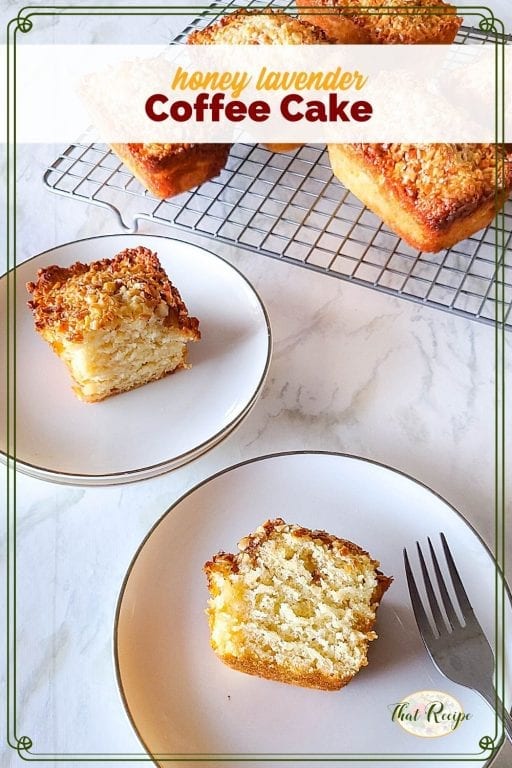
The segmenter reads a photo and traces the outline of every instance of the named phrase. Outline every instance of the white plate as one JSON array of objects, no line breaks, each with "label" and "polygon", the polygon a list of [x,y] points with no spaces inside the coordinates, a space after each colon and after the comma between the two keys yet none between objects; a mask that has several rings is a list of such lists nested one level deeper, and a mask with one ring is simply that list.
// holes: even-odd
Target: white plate
[{"label": "white plate", "polygon": [[[18,468],[35,476],[60,482],[91,484],[108,484],[150,477],[180,466],[215,445],[237,425],[254,403],[262,387],[269,364],[271,347],[270,329],[265,309],[251,285],[236,269],[221,258],[195,245],[163,237],[140,235],[109,235],[69,243],[40,254],[16,269],[16,455]],[[190,345],[189,358],[193,368],[94,404],[81,403],[73,394],[68,373],[64,365],[34,330],[25,283],[35,278],[39,268],[53,264],[67,266],[77,261],[87,262],[112,257],[125,248],[142,245],[155,251],[173,283],[177,286],[191,314],[199,318],[202,340]],[[4,276],[0,282],[0,306],[5,306],[8,279]],[[7,454],[5,423],[0,423],[1,454]],[[0,319],[1,344],[5,345],[5,312]],[[6,401],[5,377],[1,377],[0,400]],[[5,346],[0,353],[5,360]]]},{"label": "white plate", "polygon": [[[437,672],[424,650],[413,616],[404,575],[402,552],[404,545],[414,551],[415,542],[445,531],[477,614],[490,640],[494,637],[494,599],[495,571],[492,558],[480,539],[462,517],[440,497],[412,479],[386,467],[350,456],[320,453],[295,453],[264,457],[224,471],[191,490],[164,515],[144,541],[130,566],[119,600],[114,641],[118,679],[127,712],[145,748],[158,760],[164,756],[210,755],[210,766],[219,755],[289,755],[345,757],[350,764],[357,753],[391,758],[409,755],[418,759],[422,753],[442,764],[442,756],[481,753],[476,766],[486,762],[478,740],[495,732],[494,714],[476,694],[447,680]],[[380,638],[370,647],[370,662],[345,689],[335,693],[303,689],[242,674],[223,665],[210,649],[205,607],[208,596],[202,566],[217,550],[235,551],[238,539],[272,516],[328,531],[359,543],[380,561],[383,572],[395,578],[380,607],[377,629]],[[408,733],[391,720],[391,706],[413,692],[428,689],[451,693],[473,717],[453,733],[441,738],[421,738]],[[506,608],[508,627],[512,625],[512,614],[508,597]],[[512,661],[509,656],[507,674],[510,682]]]}]

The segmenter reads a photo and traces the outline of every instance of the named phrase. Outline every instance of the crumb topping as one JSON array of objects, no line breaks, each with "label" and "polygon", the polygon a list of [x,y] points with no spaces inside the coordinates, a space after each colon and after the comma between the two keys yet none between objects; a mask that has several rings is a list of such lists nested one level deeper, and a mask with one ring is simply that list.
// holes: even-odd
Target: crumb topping
[{"label": "crumb topping", "polygon": [[242,564],[256,561],[258,552],[262,545],[274,537],[278,537],[288,534],[298,539],[306,539],[338,554],[344,556],[358,557],[368,565],[377,569],[381,563],[372,559],[367,552],[352,542],[337,537],[322,530],[312,530],[293,524],[287,524],[281,517],[272,520],[268,520],[260,526],[252,533],[242,538],[238,543],[239,553],[235,554],[220,552],[211,559],[205,566],[206,571],[217,568],[221,571],[230,571],[236,573]]},{"label": "crumb topping", "polygon": [[169,280],[155,253],[146,248],[141,246],[122,251],[113,258],[85,264],[78,262],[67,268],[54,265],[38,270],[37,282],[27,283],[27,290],[33,295],[29,305],[33,312],[37,330],[63,336],[70,341],[81,342],[86,333],[106,328],[115,328],[122,320],[156,316],[161,319],[163,324],[189,330],[192,338],[199,338],[199,320],[188,315],[187,309],[178,291]]},{"label": "crumb topping", "polygon": [[470,212],[480,204],[493,198],[496,192],[496,181],[499,191],[512,189],[512,147],[503,152],[493,144],[391,144],[353,144],[353,149],[366,162],[372,165],[394,186],[396,193],[409,201],[423,218],[433,223],[448,222],[458,215]]},{"label": "crumb topping", "polygon": [[[456,16],[456,8],[442,0],[322,0],[322,7],[340,8],[340,15],[345,15],[361,28],[368,34],[370,43],[404,43],[417,42],[423,39],[442,35],[442,33],[452,29],[455,34],[463,19]],[[397,7],[401,11],[396,13],[384,11],[377,13],[383,7]],[[365,13],[357,13],[357,8],[368,8],[373,9]],[[433,7],[440,10],[434,14],[429,10]]]},{"label": "crumb topping", "polygon": [[175,157],[197,145],[191,144],[152,143],[151,143],[131,143],[127,145],[133,154],[144,156],[151,160],[161,161],[170,157]]},{"label": "crumb topping", "polygon": [[232,44],[236,45],[251,44],[255,45],[262,44],[282,45],[293,44],[322,44],[328,41],[324,32],[318,28],[298,18],[269,9],[250,11],[239,9],[234,13],[225,17],[203,30],[196,30],[189,35],[187,42],[191,44]]}]

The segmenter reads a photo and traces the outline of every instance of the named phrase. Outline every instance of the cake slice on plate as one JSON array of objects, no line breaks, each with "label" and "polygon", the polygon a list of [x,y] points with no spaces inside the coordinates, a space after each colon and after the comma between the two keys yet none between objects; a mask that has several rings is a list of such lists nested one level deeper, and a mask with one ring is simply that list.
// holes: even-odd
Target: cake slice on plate
[{"label": "cake slice on plate", "polygon": [[204,565],[210,593],[208,612],[212,648],[222,661],[235,669],[254,675],[306,687],[335,691],[346,685],[367,662],[368,643],[377,637],[374,629],[377,608],[392,579],[383,575],[378,569],[379,564],[357,545],[324,532],[287,524],[279,518],[266,522],[253,533],[240,541],[238,555],[220,552]]},{"label": "cake slice on plate", "polygon": [[155,253],[141,246],[124,250],[113,258],[85,264],[78,262],[69,267],[51,266],[39,270],[37,281],[26,285],[32,296],[29,305],[34,315],[36,329],[68,367],[73,380],[75,393],[82,401],[95,402],[160,378],[181,368],[187,368],[187,342],[200,340],[199,321],[190,315],[178,291],[168,278]]}]

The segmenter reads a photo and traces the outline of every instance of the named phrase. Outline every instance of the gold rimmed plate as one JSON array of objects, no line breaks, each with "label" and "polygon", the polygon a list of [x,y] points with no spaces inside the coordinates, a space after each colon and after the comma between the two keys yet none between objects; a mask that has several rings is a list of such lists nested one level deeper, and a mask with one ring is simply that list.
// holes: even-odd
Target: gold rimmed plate
[{"label": "gold rimmed plate", "polygon": [[[36,477],[62,483],[103,485],[149,478],[185,464],[217,444],[237,426],[253,406],[263,386],[271,355],[271,331],[265,308],[250,282],[226,260],[196,245],[164,237],[144,235],[111,235],[85,239],[62,245],[34,257],[0,280],[0,304],[6,306],[9,279],[10,313],[1,317],[1,353],[5,360],[8,319],[13,337],[9,382],[10,422],[10,446],[7,445],[6,412],[3,408],[0,426],[0,450],[3,457],[15,456],[17,469]],[[68,266],[77,261],[89,262],[112,257],[122,250],[142,245],[156,252],[171,281],[177,286],[191,314],[199,318],[202,340],[190,346],[189,358],[193,368],[94,404],[83,403],[74,396],[66,368],[35,331],[25,283],[35,279],[38,269],[53,264]],[[7,381],[2,376],[0,398],[7,401]]]},{"label": "gold rimmed plate", "polygon": [[[121,590],[115,624],[114,648],[119,687],[127,713],[144,747],[159,765],[171,759],[208,759],[213,766],[220,757],[263,759],[338,759],[386,757],[390,765],[403,765],[403,758],[436,760],[436,765],[450,765],[471,755],[475,765],[485,765],[490,755],[480,747],[480,739],[495,732],[495,715],[477,694],[444,678],[434,667],[422,644],[411,607],[403,566],[402,549],[445,531],[477,615],[491,643],[495,641],[495,601],[501,588],[492,556],[471,526],[446,501],[420,483],[388,467],[356,457],[338,454],[302,452],[261,457],[228,469],[203,482],[176,502],[152,529],[134,557]],[[237,541],[271,516],[313,528],[320,528],[358,543],[380,561],[383,572],[395,578],[381,605],[376,628],[379,637],[370,648],[369,663],[347,687],[335,693],[304,689],[246,675],[221,664],[211,649],[205,608],[208,597],[203,565],[217,550],[235,551]],[[454,697],[472,717],[448,736],[436,739],[413,737],[391,719],[394,706],[415,691],[435,689]],[[507,705],[511,702],[512,663],[506,661]],[[504,590],[506,626],[512,626],[512,613],[509,596]]]}]

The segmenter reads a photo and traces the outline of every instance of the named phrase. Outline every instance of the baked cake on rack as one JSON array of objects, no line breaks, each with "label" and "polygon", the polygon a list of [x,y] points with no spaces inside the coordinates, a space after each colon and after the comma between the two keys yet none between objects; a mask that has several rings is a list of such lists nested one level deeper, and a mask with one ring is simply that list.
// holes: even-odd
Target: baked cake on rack
[{"label": "baked cake on rack", "polygon": [[329,157],[333,172],[344,185],[410,245],[419,250],[434,252],[448,248],[490,224],[512,190],[512,147],[504,148],[490,144],[333,144],[329,145]]},{"label": "baked cake on rack", "polygon": [[423,44],[452,43],[462,22],[462,18],[456,15],[457,9],[452,5],[441,0],[297,0],[297,7],[302,11],[301,18],[323,29],[331,43],[352,44]]}]

